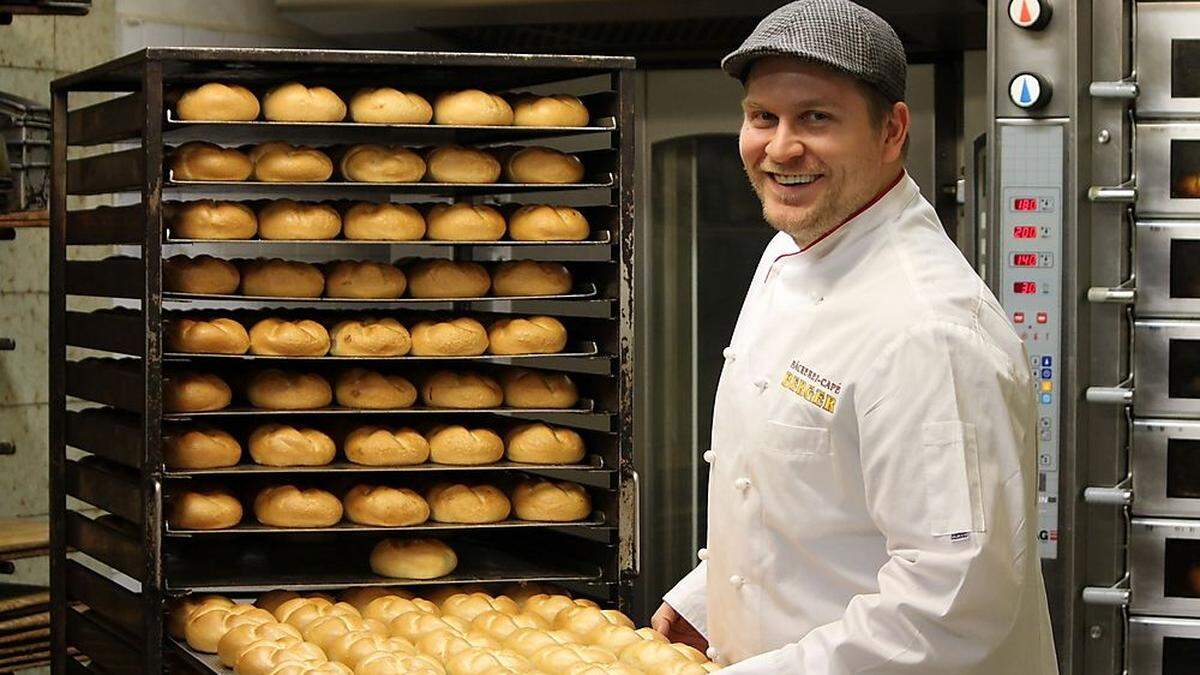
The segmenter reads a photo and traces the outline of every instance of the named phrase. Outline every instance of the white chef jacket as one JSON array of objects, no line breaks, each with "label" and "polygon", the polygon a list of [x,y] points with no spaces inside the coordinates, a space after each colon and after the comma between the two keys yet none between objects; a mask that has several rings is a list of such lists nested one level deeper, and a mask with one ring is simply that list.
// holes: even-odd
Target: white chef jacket
[{"label": "white chef jacket", "polygon": [[935,212],[906,174],[866,209],[802,252],[783,232],[772,240],[760,261],[728,348],[715,402],[710,468],[708,545],[699,564],[664,599],[711,640],[710,654],[730,674],[1048,675],[1058,672],[1036,542],[1036,446],[1034,385],[1024,348],[999,303],[945,234]]}]

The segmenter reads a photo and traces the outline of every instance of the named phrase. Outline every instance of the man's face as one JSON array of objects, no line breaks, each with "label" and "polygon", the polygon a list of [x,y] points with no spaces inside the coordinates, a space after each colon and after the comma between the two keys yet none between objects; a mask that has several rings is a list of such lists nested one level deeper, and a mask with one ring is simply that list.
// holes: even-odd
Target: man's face
[{"label": "man's face", "polygon": [[768,57],[755,61],[746,82],[746,96],[743,102],[744,119],[740,134],[740,153],[748,176],[763,205],[764,218],[776,229],[790,234],[802,247],[844,220],[874,196],[896,174],[896,163],[900,158],[899,146],[889,140],[889,123],[880,128],[872,123],[866,97],[853,78],[792,57]]}]

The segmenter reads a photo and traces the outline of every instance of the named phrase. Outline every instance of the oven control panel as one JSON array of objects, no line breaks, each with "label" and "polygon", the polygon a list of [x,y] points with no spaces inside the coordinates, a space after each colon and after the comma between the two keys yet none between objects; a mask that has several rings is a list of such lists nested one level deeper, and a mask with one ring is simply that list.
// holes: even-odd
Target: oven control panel
[{"label": "oven control panel", "polygon": [[1037,405],[1037,439],[1039,526],[1039,552],[1043,558],[1057,558],[1060,425],[1060,412],[1063,393],[1061,372],[1063,251],[1064,128],[1058,124],[1000,124],[1000,179],[997,242],[997,295],[1015,330],[1024,342]]}]

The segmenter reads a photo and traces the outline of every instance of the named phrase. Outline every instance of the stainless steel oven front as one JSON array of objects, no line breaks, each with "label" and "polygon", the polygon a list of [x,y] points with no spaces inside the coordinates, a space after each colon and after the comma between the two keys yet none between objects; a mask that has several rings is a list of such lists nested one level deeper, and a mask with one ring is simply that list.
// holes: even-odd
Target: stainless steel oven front
[{"label": "stainless steel oven front", "polygon": [[1133,445],[1131,451],[1131,465],[1133,481],[1133,513],[1140,516],[1155,516],[1200,518],[1200,420],[1138,419],[1134,423]]},{"label": "stainless steel oven front", "polygon": [[1200,124],[1176,122],[1140,122],[1136,125],[1137,211],[1139,217],[1195,217],[1200,210]]},{"label": "stainless steel oven front", "polygon": [[1146,518],[1134,517],[1131,524],[1129,557],[1130,611],[1136,615],[1191,617],[1200,615],[1200,520]]},{"label": "stainless steel oven front", "polygon": [[1200,620],[1164,617],[1135,617],[1130,618],[1128,632],[1128,675],[1194,675],[1200,668]]},{"label": "stainless steel oven front", "polygon": [[1200,317],[1200,252],[1200,220],[1164,220],[1139,220],[1136,225],[1136,263],[1137,297],[1135,311],[1139,317]]},{"label": "stainless steel oven front", "polygon": [[1137,417],[1200,417],[1200,322],[1174,319],[1140,319],[1135,322],[1134,337],[1134,412]]},{"label": "stainless steel oven front", "polygon": [[1161,118],[1200,118],[1200,13],[1195,2],[1135,2],[1137,27],[1136,38],[1136,63],[1139,92],[1136,104],[1138,117]]}]

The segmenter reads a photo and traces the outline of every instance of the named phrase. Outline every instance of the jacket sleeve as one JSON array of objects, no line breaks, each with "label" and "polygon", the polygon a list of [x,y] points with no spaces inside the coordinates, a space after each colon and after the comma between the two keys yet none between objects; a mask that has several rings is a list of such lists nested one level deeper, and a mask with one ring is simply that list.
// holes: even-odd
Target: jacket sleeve
[{"label": "jacket sleeve", "polygon": [[708,562],[702,562],[685,576],[669,591],[664,595],[663,600],[698,631],[707,638],[707,601],[706,592],[707,572]]},{"label": "jacket sleeve", "polygon": [[1031,379],[1019,344],[1004,351],[975,328],[940,322],[920,325],[891,340],[853,392],[863,479],[870,516],[885,539],[888,558],[877,574],[879,592],[853,597],[839,620],[819,626],[784,647],[752,657],[723,670],[729,675],[783,673],[810,675],[872,673],[937,675],[968,672],[985,662],[995,663],[998,648],[1013,630],[1023,593],[1043,592],[1028,581],[1026,556],[1036,555],[1033,534],[1036,481],[1035,407]]}]

